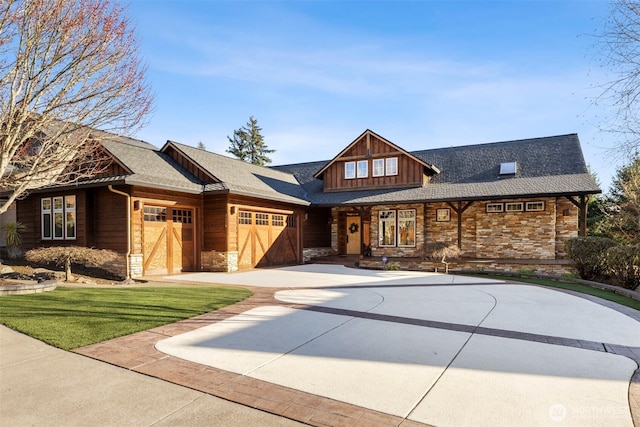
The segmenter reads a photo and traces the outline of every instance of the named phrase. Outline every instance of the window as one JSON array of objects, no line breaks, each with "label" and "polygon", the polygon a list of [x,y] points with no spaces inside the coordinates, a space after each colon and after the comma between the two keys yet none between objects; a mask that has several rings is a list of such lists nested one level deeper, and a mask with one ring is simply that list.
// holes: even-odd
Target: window
[{"label": "window", "polygon": [[53,240],[58,239],[60,240],[64,239],[64,209],[63,197],[53,197]]},{"label": "window", "polygon": [[192,224],[192,210],[186,209],[173,209],[172,214],[172,221],[176,223]]},{"label": "window", "polygon": [[287,227],[291,228],[295,228],[296,226],[296,217],[291,215],[287,216]]},{"label": "window", "polygon": [[151,222],[167,222],[166,211],[166,207],[144,206],[144,221]]},{"label": "window", "polygon": [[252,216],[251,212],[241,211],[239,213],[239,224],[252,224]]},{"label": "window", "polygon": [[284,216],[282,215],[278,215],[274,214],[273,216],[272,214],[272,224],[273,226],[282,227],[284,226]]},{"label": "window", "polygon": [[514,202],[510,203],[505,203],[505,211],[508,212],[518,212],[523,211],[523,203],[521,202]]},{"label": "window", "polygon": [[66,226],[65,237],[67,239],[76,239],[76,200],[75,196],[71,195],[72,196],[65,196],[65,212],[66,218],[65,222]]},{"label": "window", "polygon": [[398,210],[398,246],[403,247],[414,247],[416,244],[416,212],[413,208],[408,210]]},{"label": "window", "polygon": [[486,212],[489,213],[494,213],[503,212],[504,210],[504,205],[501,203],[487,203],[486,206]]},{"label": "window", "polygon": [[257,224],[255,225],[269,225],[269,214],[261,213],[256,213],[255,215],[256,219],[255,223]]},{"label": "window", "polygon": [[385,174],[388,176],[393,176],[398,174],[398,161],[397,157],[393,157],[391,158],[386,158],[385,161],[386,165],[386,169]]},{"label": "window", "polygon": [[384,176],[384,164],[385,160],[383,159],[374,159],[372,162],[372,175],[373,177],[377,177]]},{"label": "window", "polygon": [[526,211],[544,211],[545,207],[544,202],[540,201],[536,201],[538,202],[526,202]]},{"label": "window", "polygon": [[362,161],[358,161],[357,164],[357,177],[360,178],[364,178],[368,177],[368,162],[369,161],[366,160]]},{"label": "window", "polygon": [[500,164],[500,175],[512,175],[516,174],[517,170],[517,163],[515,162],[505,162]]},{"label": "window", "polygon": [[392,210],[379,211],[379,247],[390,247],[396,245],[396,211]]},{"label": "window", "polygon": [[355,162],[346,162],[345,165],[345,179],[352,179],[356,178],[356,173],[355,166],[356,166]]},{"label": "window", "polygon": [[67,196],[60,196],[49,198],[41,198],[41,236],[42,240],[72,240],[76,239],[76,196],[71,195]]},{"label": "window", "polygon": [[41,199],[41,220],[42,240],[52,239],[52,230],[51,226],[52,216],[52,207],[50,198]]}]

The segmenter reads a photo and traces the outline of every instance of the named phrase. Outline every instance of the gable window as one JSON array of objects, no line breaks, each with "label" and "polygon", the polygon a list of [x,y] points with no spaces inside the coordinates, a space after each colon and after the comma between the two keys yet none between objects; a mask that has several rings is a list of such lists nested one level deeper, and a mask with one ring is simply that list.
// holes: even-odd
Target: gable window
[{"label": "gable window", "polygon": [[368,177],[368,162],[369,161],[366,160],[362,161],[358,161],[357,164],[357,177],[360,178],[364,178]]},{"label": "gable window", "polygon": [[409,209],[405,210],[398,210],[398,247],[415,247],[416,243],[416,211],[413,209]]},{"label": "gable window", "polygon": [[372,175],[373,177],[377,177],[384,176],[384,164],[385,160],[383,159],[373,159],[372,162]]},{"label": "gable window", "polygon": [[356,163],[354,162],[346,162],[345,165],[345,179],[352,179],[356,178],[356,169],[355,171]]},{"label": "gable window", "polygon": [[386,158],[385,161],[386,165],[385,175],[389,176],[393,176],[398,174],[398,158],[396,157],[392,157],[390,158]]},{"label": "gable window", "polygon": [[60,196],[49,198],[41,198],[41,236],[42,240],[72,240],[76,239],[76,196],[72,195],[68,196]]},{"label": "gable window", "polygon": [[392,247],[396,246],[396,210],[385,210],[379,212],[379,247]]}]

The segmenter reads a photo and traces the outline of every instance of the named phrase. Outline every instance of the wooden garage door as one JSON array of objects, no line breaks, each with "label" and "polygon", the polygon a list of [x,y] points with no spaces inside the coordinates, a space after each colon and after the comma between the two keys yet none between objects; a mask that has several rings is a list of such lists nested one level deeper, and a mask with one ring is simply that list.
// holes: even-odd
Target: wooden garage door
[{"label": "wooden garage door", "polygon": [[274,213],[246,211],[240,210],[238,217],[238,264],[240,268],[247,268],[298,263],[299,258],[298,227],[294,216]]},{"label": "wooden garage door", "polygon": [[145,274],[164,274],[192,270],[195,265],[194,210],[187,208],[173,208],[157,206],[150,206],[144,205],[143,257]]}]

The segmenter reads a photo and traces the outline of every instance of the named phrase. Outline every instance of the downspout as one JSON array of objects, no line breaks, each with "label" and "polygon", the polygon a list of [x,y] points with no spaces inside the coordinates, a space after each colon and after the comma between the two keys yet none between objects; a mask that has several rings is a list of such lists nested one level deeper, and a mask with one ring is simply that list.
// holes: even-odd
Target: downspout
[{"label": "downspout", "polygon": [[112,185],[108,185],[108,190],[113,193],[121,195],[126,197],[127,201],[126,217],[127,231],[127,250],[125,255],[126,267],[126,279],[128,280],[131,278],[130,273],[130,265],[131,243],[131,208],[130,195],[124,192],[114,189]]}]

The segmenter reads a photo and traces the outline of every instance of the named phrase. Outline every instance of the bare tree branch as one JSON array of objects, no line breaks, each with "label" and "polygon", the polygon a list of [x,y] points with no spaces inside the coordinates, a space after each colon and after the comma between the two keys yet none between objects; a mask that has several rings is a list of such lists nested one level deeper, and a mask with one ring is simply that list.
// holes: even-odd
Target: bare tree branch
[{"label": "bare tree branch", "polygon": [[146,69],[140,58],[135,33],[121,6],[114,0],[2,0],[0,4],[0,142],[0,191],[9,196],[0,206],[0,213],[4,212],[13,201],[26,195],[29,191],[49,184],[71,182],[100,172],[106,166],[96,143],[103,133],[91,130],[98,129],[118,134],[132,134],[143,126],[152,106],[153,96],[145,79]]}]

